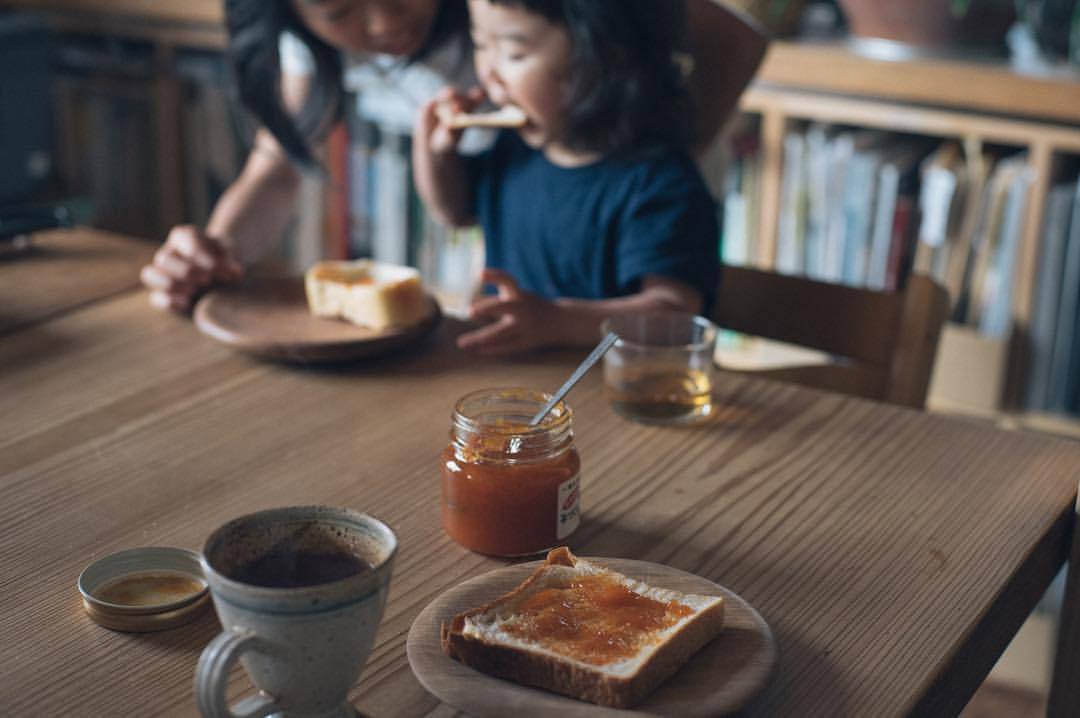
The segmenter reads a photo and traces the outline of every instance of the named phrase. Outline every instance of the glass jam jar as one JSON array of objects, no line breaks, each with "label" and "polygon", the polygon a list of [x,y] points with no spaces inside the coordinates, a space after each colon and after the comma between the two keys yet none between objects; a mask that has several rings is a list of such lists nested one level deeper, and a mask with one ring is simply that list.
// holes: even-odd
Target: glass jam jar
[{"label": "glass jam jar", "polygon": [[441,457],[442,516],[445,532],[461,545],[481,553],[500,556],[521,556],[541,552],[561,544],[577,527],[580,520],[580,458],[574,446],[571,411],[563,401],[556,405],[539,426],[529,426],[529,421],[551,397],[546,393],[520,388],[482,390],[466,395],[455,404],[449,443]]}]

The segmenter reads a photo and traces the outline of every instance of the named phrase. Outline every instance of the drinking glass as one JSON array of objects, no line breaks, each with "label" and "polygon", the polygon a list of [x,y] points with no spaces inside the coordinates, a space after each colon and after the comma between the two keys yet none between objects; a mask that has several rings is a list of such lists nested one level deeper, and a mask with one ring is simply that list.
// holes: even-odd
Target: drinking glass
[{"label": "drinking glass", "polygon": [[604,376],[606,389],[613,411],[627,418],[644,423],[666,425],[695,423],[706,419],[712,412],[713,353],[718,328],[706,318],[687,313],[664,312],[622,315],[604,321],[603,332],[613,331],[619,339],[604,357]]}]

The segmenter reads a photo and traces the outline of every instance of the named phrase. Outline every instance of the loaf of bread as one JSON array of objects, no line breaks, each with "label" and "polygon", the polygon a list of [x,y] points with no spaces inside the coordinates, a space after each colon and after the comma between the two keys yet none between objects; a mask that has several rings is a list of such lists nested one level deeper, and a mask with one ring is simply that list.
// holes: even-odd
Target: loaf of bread
[{"label": "loaf of bread", "polygon": [[418,271],[414,268],[367,260],[349,261],[325,261],[313,265],[305,274],[305,287],[310,311],[318,317],[340,318],[376,331],[412,326],[425,318],[431,311]]},{"label": "loaf of bread", "polygon": [[655,587],[574,556],[566,547],[550,551],[544,564],[512,591],[486,605],[461,613],[441,625],[443,652],[465,664],[488,674],[606,706],[631,707],[644,699],[722,630],[724,605],[722,597],[687,594]]},{"label": "loaf of bread", "polygon": [[470,127],[505,128],[518,128],[524,126],[528,120],[527,116],[519,107],[512,105],[505,105],[495,110],[487,112],[448,114],[445,119],[446,123],[453,129],[464,129]]}]

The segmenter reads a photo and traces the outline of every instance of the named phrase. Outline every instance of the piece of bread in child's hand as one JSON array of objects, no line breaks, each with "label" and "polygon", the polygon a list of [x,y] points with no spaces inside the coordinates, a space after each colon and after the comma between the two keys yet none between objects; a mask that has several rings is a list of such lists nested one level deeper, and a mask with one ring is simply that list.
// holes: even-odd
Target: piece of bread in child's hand
[{"label": "piece of bread in child's hand", "polygon": [[451,129],[463,129],[471,127],[502,128],[519,128],[525,125],[528,119],[524,111],[513,105],[504,105],[493,111],[472,113],[454,113],[448,110],[443,116],[443,120]]},{"label": "piece of bread in child's hand", "polygon": [[456,615],[440,626],[443,652],[467,665],[491,675],[618,709],[639,703],[722,630],[724,605],[722,597],[686,594],[649,585],[574,556],[564,547],[551,550],[544,564],[515,589],[488,604]]},{"label": "piece of bread in child's hand", "polygon": [[431,311],[418,271],[414,268],[369,260],[327,261],[316,263],[305,273],[305,288],[310,311],[316,316],[328,318],[340,318],[376,331],[412,326],[423,320]]}]

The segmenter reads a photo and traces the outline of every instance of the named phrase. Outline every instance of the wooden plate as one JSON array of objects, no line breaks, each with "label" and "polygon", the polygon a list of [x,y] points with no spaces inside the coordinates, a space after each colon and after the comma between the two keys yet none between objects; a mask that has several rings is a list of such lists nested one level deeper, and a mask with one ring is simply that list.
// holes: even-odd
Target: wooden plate
[{"label": "wooden plate", "polygon": [[415,342],[432,331],[441,319],[441,313],[435,300],[429,297],[431,311],[427,318],[412,327],[377,332],[345,321],[315,317],[309,312],[302,277],[265,277],[247,281],[235,287],[224,287],[212,290],[199,301],[194,312],[195,325],[204,333],[239,350],[274,360],[302,362],[331,362],[382,355],[396,351]]},{"label": "wooden plate", "polygon": [[606,708],[488,676],[447,657],[440,648],[440,622],[462,611],[483,605],[518,585],[543,562],[531,562],[496,570],[465,582],[443,593],[423,610],[412,624],[407,640],[407,655],[413,672],[424,687],[441,700],[473,716],[548,716],[573,717],[653,715],[690,717],[724,715],[740,709],[764,687],[777,661],[777,652],[772,633],[764,619],[740,596],[706,579],[665,565],[629,559],[587,559],[655,586],[691,593],[723,596],[726,602],[724,630],[641,704],[628,711]]}]

